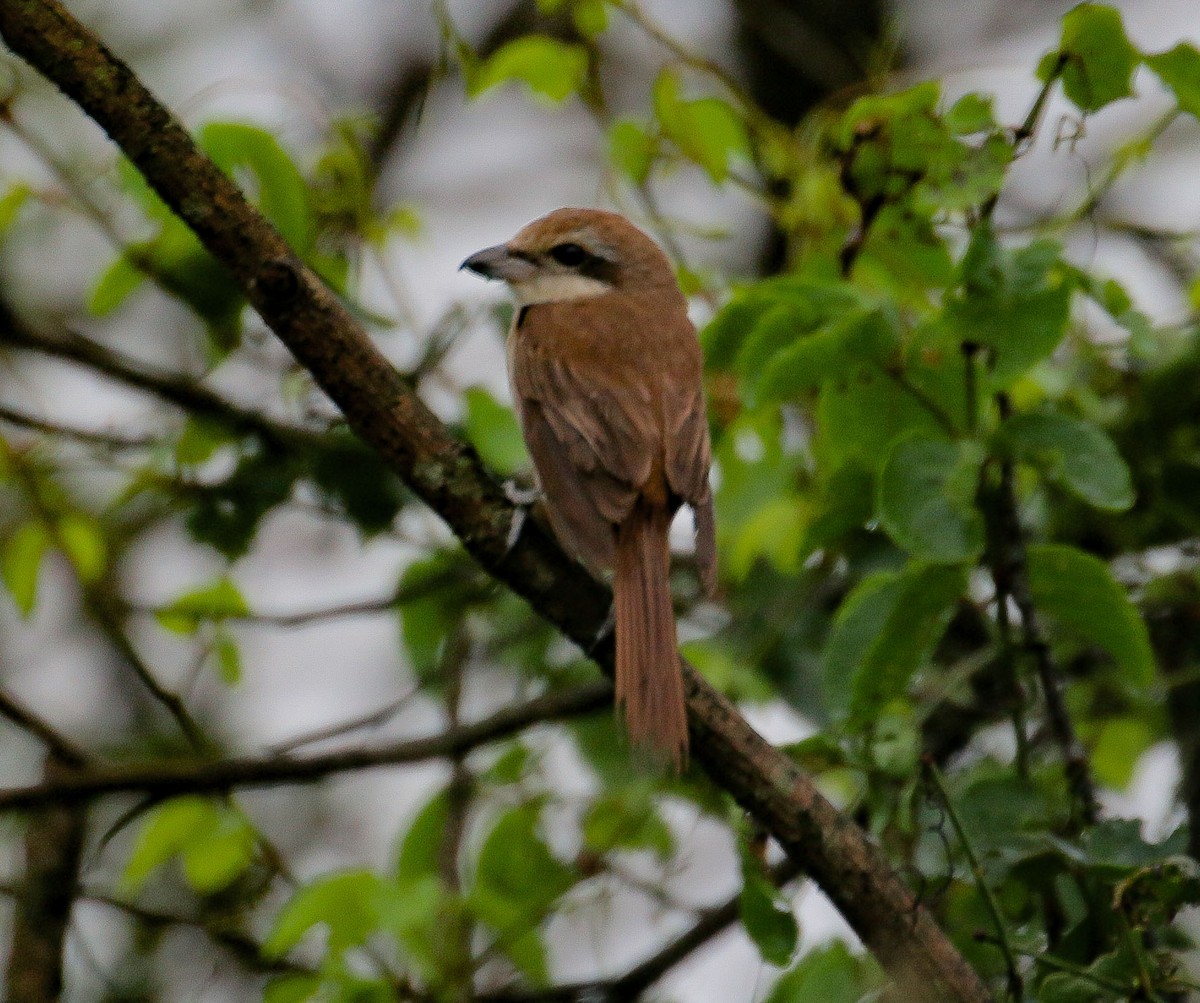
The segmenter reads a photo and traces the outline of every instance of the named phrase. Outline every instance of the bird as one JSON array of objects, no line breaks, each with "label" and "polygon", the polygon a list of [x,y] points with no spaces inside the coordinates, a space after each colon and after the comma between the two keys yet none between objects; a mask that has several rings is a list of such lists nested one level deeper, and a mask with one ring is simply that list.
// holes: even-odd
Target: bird
[{"label": "bird", "polygon": [[717,560],[713,495],[709,481],[711,446],[703,388],[703,354],[672,265],[655,241],[621,214],[597,209],[561,208],[532,221],[507,242],[471,254],[460,267],[509,284],[516,306],[507,344],[508,368],[515,407],[551,527],[562,546],[595,572],[612,576],[615,641],[615,697],[633,745],[668,759],[678,771],[687,761],[690,740],[670,581],[669,529],[676,511],[685,503],[693,509],[696,562],[704,591],[711,596],[716,590]]}]

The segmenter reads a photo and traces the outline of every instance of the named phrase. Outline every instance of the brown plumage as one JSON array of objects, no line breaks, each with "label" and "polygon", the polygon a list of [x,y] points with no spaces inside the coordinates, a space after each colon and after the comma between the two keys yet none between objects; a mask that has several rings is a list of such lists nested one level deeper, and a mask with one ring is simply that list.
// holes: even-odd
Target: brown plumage
[{"label": "brown plumage", "polygon": [[710,446],[702,389],[702,356],[669,260],[651,239],[617,213],[564,208],[532,222],[506,244],[482,251],[463,262],[465,268],[509,282],[519,302],[509,342],[509,368],[518,412],[552,525],[563,544],[596,570],[613,572],[616,630],[616,696],[634,744],[656,749],[680,765],[687,755],[687,721],[669,581],[668,533],[673,514],[686,502],[695,513],[697,562],[707,592],[715,587],[716,555],[711,491],[709,487]]}]

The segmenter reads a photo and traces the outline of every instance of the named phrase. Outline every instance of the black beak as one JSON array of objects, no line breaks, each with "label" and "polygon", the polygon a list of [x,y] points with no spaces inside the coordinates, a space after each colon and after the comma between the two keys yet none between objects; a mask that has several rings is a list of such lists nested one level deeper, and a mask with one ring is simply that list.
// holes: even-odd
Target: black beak
[{"label": "black beak", "polygon": [[466,259],[460,264],[460,269],[468,269],[486,278],[492,279],[505,277],[505,266],[511,259],[506,245],[497,245],[477,252]]}]

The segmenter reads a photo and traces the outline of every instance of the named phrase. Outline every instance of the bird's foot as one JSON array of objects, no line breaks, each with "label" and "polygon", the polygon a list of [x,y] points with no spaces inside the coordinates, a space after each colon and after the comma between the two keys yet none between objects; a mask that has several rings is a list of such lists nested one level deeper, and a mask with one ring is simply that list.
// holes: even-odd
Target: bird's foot
[{"label": "bird's foot", "polygon": [[514,508],[506,539],[505,550],[506,556],[516,546],[528,518],[532,507],[540,497],[540,492],[535,488],[524,488],[511,479],[504,481],[502,486],[503,492]]},{"label": "bird's foot", "polygon": [[590,659],[600,646],[615,631],[615,604],[609,606],[609,609],[605,619],[597,631],[592,642],[585,653]]}]

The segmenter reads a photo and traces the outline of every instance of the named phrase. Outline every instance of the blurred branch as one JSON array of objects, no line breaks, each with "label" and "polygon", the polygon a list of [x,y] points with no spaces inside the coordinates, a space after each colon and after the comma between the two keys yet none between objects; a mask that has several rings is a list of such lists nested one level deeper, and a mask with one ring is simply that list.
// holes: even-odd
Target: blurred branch
[{"label": "blurred branch", "polygon": [[18,727],[37,738],[57,760],[66,765],[75,766],[84,766],[88,760],[87,754],[72,742],[60,734],[39,716],[5,691],[0,690],[0,714]]},{"label": "blurred branch", "polygon": [[[103,45],[56,1],[0,0],[0,32],[11,49],[44,73],[106,130],[157,192],[233,275],[262,317],[335,402],[359,436],[375,447],[407,485],[449,524],[472,556],[611,673],[612,641],[595,642],[611,603],[611,592],[565,555],[546,530],[530,519],[514,545],[507,540],[515,509],[470,447],[453,437],[369,340],[357,322],[230,181],[196,146],[184,128]],[[688,666],[684,674],[695,759],[807,869],[901,988],[916,998],[983,1001],[990,997],[978,977],[889,864],[881,849],[851,820],[838,812],[790,759],[763,740],[725,698]],[[193,765],[162,764],[156,772],[144,768],[134,789],[145,790],[147,781],[169,790],[183,778],[218,789],[249,777],[263,783],[311,777],[312,762],[283,761]],[[451,754],[476,740],[485,723],[412,744],[386,761]],[[57,797],[83,797],[103,790],[50,785],[3,795],[0,805],[14,807]],[[341,753],[344,769],[374,764],[371,753]],[[130,789],[130,776],[108,775],[102,789]]]},{"label": "blurred branch", "polygon": [[[53,1003],[61,998],[63,987],[63,948],[70,918],[86,829],[86,810],[78,805],[48,804],[28,817],[24,840],[25,874],[14,892],[16,904],[6,976],[8,1003]],[[45,757],[44,780],[48,784],[72,775],[73,767],[57,759],[52,752]]]},{"label": "blurred branch", "polygon": [[[476,999],[490,1003],[575,1003],[580,1000],[627,1001],[639,999],[643,993],[698,950],[740,919],[740,890],[721,904],[703,911],[693,925],[662,948],[618,978],[603,982],[570,984],[532,992],[505,992],[482,994]],[[770,873],[775,885],[781,886],[801,875],[801,868],[790,857],[771,867]]]},{"label": "blurred branch", "polygon": [[0,405],[0,422],[44,434],[107,449],[122,450],[133,450],[149,448],[158,441],[152,436],[128,436],[117,433],[80,428],[45,419],[8,406]]},{"label": "blurred branch", "polygon": [[373,747],[352,748],[304,758],[278,757],[213,760],[182,759],[83,770],[33,786],[0,790],[0,811],[34,808],[59,803],[72,803],[119,792],[134,792],[162,797],[191,793],[214,793],[242,787],[262,787],[315,782],[335,774],[462,755],[476,747],[508,737],[532,725],[592,713],[611,704],[612,690],[608,682],[597,682],[550,694],[506,708],[480,721],[447,730],[437,735]]},{"label": "blurred branch", "polygon": [[148,393],[187,412],[216,421],[233,430],[256,434],[265,440],[282,445],[293,444],[311,444],[322,441],[321,433],[275,421],[255,411],[237,405],[198,383],[194,377],[155,369],[77,333],[51,334],[35,330],[20,319],[5,300],[0,296],[0,346],[5,345],[80,364],[126,386]]}]

